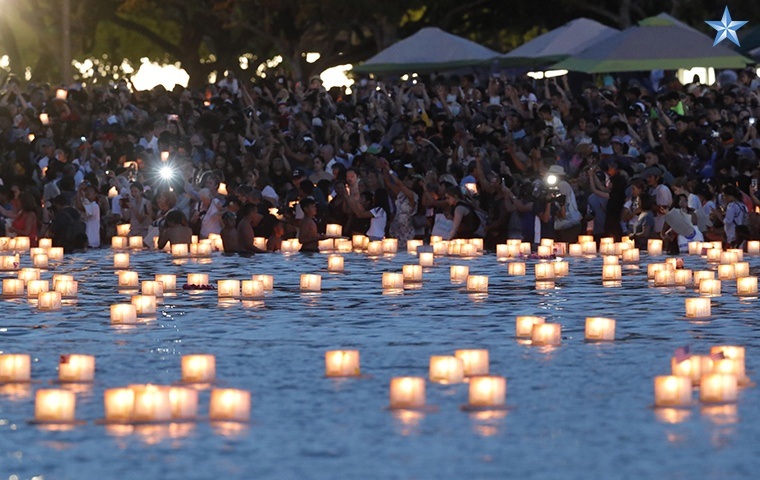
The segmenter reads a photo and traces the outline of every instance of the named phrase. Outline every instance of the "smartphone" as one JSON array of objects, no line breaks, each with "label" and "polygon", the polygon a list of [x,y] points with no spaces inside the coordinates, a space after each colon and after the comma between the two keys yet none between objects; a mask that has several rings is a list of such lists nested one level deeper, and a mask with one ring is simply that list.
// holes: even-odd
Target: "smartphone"
[{"label": "smartphone", "polygon": [[756,191],[758,188],[758,180],[757,178],[753,178],[751,181],[751,187],[753,191]]}]

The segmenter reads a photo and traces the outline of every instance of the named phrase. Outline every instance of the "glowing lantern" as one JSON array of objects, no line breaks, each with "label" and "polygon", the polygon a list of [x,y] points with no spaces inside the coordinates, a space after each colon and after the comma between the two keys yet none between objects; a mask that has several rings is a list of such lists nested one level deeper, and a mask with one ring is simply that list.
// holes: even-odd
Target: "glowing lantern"
[{"label": "glowing lantern", "polygon": [[545,318],[538,316],[516,316],[516,338],[531,338],[532,334],[533,326],[539,324],[545,323]]},{"label": "glowing lantern", "polygon": [[409,239],[411,240],[407,240],[407,251],[409,254],[416,255],[417,253],[417,248],[423,245],[425,243],[421,240],[417,239]]},{"label": "glowing lantern", "polygon": [[606,256],[610,256],[617,255],[616,250],[617,252],[617,249],[614,243],[608,243],[606,244],[600,244],[599,249],[599,253]]},{"label": "glowing lantern", "polygon": [[693,281],[693,272],[688,269],[677,269],[674,274],[674,279],[675,285],[680,286],[690,286]]},{"label": "glowing lantern", "polygon": [[718,266],[718,280],[735,280],[736,276],[735,268],[733,264],[722,264]]},{"label": "glowing lantern", "polygon": [[31,378],[31,357],[27,354],[0,354],[0,384],[7,383],[23,383],[30,382]]},{"label": "glowing lantern", "polygon": [[703,248],[703,242],[693,241],[688,243],[688,251],[689,255],[701,255]]},{"label": "glowing lantern", "polygon": [[707,250],[707,261],[711,263],[719,263],[721,258],[722,250],[717,248],[711,248]]},{"label": "glowing lantern", "polygon": [[267,239],[264,237],[254,237],[253,243],[254,247],[262,251],[266,251],[267,249]]},{"label": "glowing lantern", "polygon": [[655,276],[658,271],[667,270],[672,270],[673,268],[672,266],[666,263],[652,263],[647,266],[647,273],[648,279],[654,280]]},{"label": "glowing lantern", "polygon": [[422,265],[411,264],[409,265],[403,265],[402,270],[403,278],[405,283],[417,283],[422,282]]},{"label": "glowing lantern", "polygon": [[554,263],[549,262],[545,263],[537,263],[535,266],[535,279],[538,281],[551,281],[555,279]]},{"label": "glowing lantern", "polygon": [[187,282],[189,285],[200,286],[209,284],[209,278],[208,274],[198,273],[192,273],[188,274],[188,278]]},{"label": "glowing lantern", "polygon": [[713,369],[713,359],[708,355],[692,355],[687,358],[679,362],[677,357],[671,357],[671,371],[673,375],[676,375],[690,378],[693,385],[699,385],[701,376],[706,374],[711,373]]},{"label": "glowing lantern", "polygon": [[130,262],[130,258],[128,253],[115,253],[114,256],[114,268],[119,269],[125,269],[129,268]]},{"label": "glowing lantern", "polygon": [[18,270],[20,263],[19,255],[17,253],[16,255],[0,256],[0,271],[13,271]]},{"label": "glowing lantern", "polygon": [[207,240],[204,240],[199,243],[189,245],[190,253],[191,257],[201,258],[206,257],[210,257],[214,246],[212,242]]},{"label": "glowing lantern", "polygon": [[390,409],[416,409],[425,407],[425,379],[421,377],[397,377],[391,379],[390,388]]},{"label": "glowing lantern", "polygon": [[367,245],[367,255],[374,257],[382,255],[383,251],[383,245],[382,241],[370,241]]},{"label": "glowing lantern", "polygon": [[653,256],[657,256],[662,255],[663,241],[660,239],[648,239],[647,246],[647,251],[648,255]]},{"label": "glowing lantern", "polygon": [[559,278],[560,277],[565,277],[569,275],[569,263],[565,261],[553,261],[555,277]]},{"label": "glowing lantern", "polygon": [[130,236],[128,239],[128,247],[131,249],[139,250],[143,248],[143,237],[141,236]]},{"label": "glowing lantern", "polygon": [[134,400],[131,421],[136,422],[165,422],[171,420],[171,403],[169,395],[169,388],[163,386],[149,385],[131,385],[130,387],[134,394]]},{"label": "glowing lantern", "polygon": [[130,289],[138,287],[138,273],[135,271],[118,271],[118,287]]},{"label": "glowing lantern", "polygon": [[33,267],[43,269],[47,269],[49,265],[49,258],[47,254],[43,253],[34,255],[33,260]]},{"label": "glowing lantern", "polygon": [[257,274],[252,276],[252,280],[257,280],[261,282],[265,291],[273,291],[273,276],[271,275]]},{"label": "glowing lantern", "polygon": [[10,240],[13,242],[12,250],[19,251],[28,251],[30,248],[30,237],[20,236]]},{"label": "glowing lantern", "polygon": [[739,254],[735,251],[726,251],[721,253],[719,261],[721,265],[726,265],[735,263],[739,261]]},{"label": "glowing lantern", "polygon": [[251,401],[249,392],[235,389],[215,389],[211,391],[211,396],[209,410],[209,416],[211,421],[222,421],[245,422],[249,421],[250,417]]},{"label": "glowing lantern", "polygon": [[756,255],[760,254],[760,241],[756,240],[749,240],[751,241],[747,241],[747,253],[752,255]]},{"label": "glowing lantern", "polygon": [[744,277],[749,276],[749,262],[738,262],[733,264],[735,273],[735,278]]},{"label": "glowing lantern", "polygon": [[561,325],[556,323],[544,323],[540,324],[534,324],[531,335],[531,344],[538,346],[557,346],[561,344]]},{"label": "glowing lantern", "polygon": [[163,283],[163,292],[172,292],[176,290],[176,275],[172,274],[155,274],[155,281]]},{"label": "glowing lantern", "polygon": [[260,298],[264,296],[264,285],[261,281],[257,280],[245,280],[241,282],[241,298],[246,299],[251,299]]},{"label": "glowing lantern", "polygon": [[22,268],[18,273],[18,278],[26,283],[32,280],[40,280],[40,270],[36,268]]},{"label": "glowing lantern", "polygon": [[[321,291],[321,276],[314,274],[302,274],[300,278],[300,288],[302,291],[313,292],[317,292]],[[403,276],[401,282],[403,287]]]},{"label": "glowing lantern", "polygon": [[353,248],[351,240],[342,238],[338,238],[334,240],[335,246],[335,250],[340,253],[351,253]]},{"label": "glowing lantern", "polygon": [[468,403],[467,407],[474,408],[503,408],[506,403],[506,378],[499,376],[477,376],[470,378]]},{"label": "glowing lantern", "polygon": [[189,246],[186,244],[171,244],[171,253],[172,257],[179,258],[189,257]]},{"label": "glowing lantern", "polygon": [[152,295],[135,295],[131,297],[131,304],[134,305],[136,314],[141,316],[152,315],[156,313],[156,297]]},{"label": "glowing lantern", "polygon": [[328,377],[357,377],[361,375],[360,364],[360,354],[358,350],[334,350],[325,352],[325,375]]},{"label": "glowing lantern", "polygon": [[630,263],[636,263],[640,261],[640,254],[639,249],[635,248],[630,248],[623,251],[622,254],[622,258],[623,262]]},{"label": "glowing lantern", "polygon": [[134,391],[130,388],[114,388],[104,390],[104,399],[105,421],[112,423],[129,423],[132,419],[132,414],[134,407]]},{"label": "glowing lantern", "polygon": [[30,280],[27,284],[27,297],[29,298],[36,299],[40,293],[49,291],[49,281],[45,280]]},{"label": "glowing lantern", "polygon": [[169,387],[169,398],[171,410],[171,420],[185,420],[183,421],[193,420],[197,417],[198,403],[198,391],[192,388],[178,387]]},{"label": "glowing lantern", "polygon": [[611,265],[607,265],[603,265],[602,276],[602,281],[621,281],[622,277],[622,266],[617,264]]},{"label": "glowing lantern", "polygon": [[686,318],[705,318],[711,316],[711,305],[710,298],[687,298],[685,301]]},{"label": "glowing lantern", "polygon": [[67,299],[76,298],[78,293],[78,282],[73,280],[64,279],[60,280],[54,281],[54,291],[60,293],[63,299]]},{"label": "glowing lantern", "polygon": [[301,245],[298,239],[290,239],[288,240],[283,240],[281,246],[281,252],[284,254],[291,254],[300,251]]},{"label": "glowing lantern", "polygon": [[531,243],[527,242],[522,242],[520,245],[520,253],[523,255],[527,256],[531,254]]},{"label": "glowing lantern", "polygon": [[382,277],[382,288],[385,290],[398,290],[403,289],[404,285],[404,280],[403,273],[389,272],[383,272]]},{"label": "glowing lantern", "polygon": [[605,255],[603,258],[603,265],[617,265],[619,264],[619,260],[617,256],[615,255]]},{"label": "glowing lantern", "polygon": [[73,354],[68,355],[61,355],[59,363],[59,382],[72,382],[85,383],[94,381],[95,363],[95,357],[91,355]]},{"label": "glowing lantern", "polygon": [[699,287],[699,291],[700,295],[713,296],[721,296],[721,280],[709,279],[705,279],[700,282]]},{"label": "glowing lantern", "polygon": [[463,361],[455,356],[431,356],[429,366],[429,380],[434,383],[451,384],[460,383],[464,381],[464,366]]},{"label": "glowing lantern", "polygon": [[432,267],[434,264],[434,253],[430,252],[419,252],[418,254],[420,266],[425,267]]},{"label": "glowing lantern", "polygon": [[19,279],[9,279],[7,278],[2,280],[2,293],[3,297],[10,298],[15,297],[19,297],[24,295],[24,290],[25,284],[23,280]]},{"label": "glowing lantern", "polygon": [[508,274],[514,276],[524,276],[526,273],[526,264],[523,262],[510,262],[508,265]]},{"label": "glowing lantern", "polygon": [[730,253],[734,254],[736,259],[732,262],[730,263],[734,263],[743,261],[743,259],[744,253],[742,249],[738,249],[734,248],[735,249],[728,249],[727,252]]},{"label": "glowing lantern", "polygon": [[715,279],[715,272],[706,270],[694,272],[693,277],[693,283],[698,290],[700,284],[702,280],[707,279]]},{"label": "glowing lantern", "polygon": [[704,403],[732,403],[737,401],[738,395],[738,383],[736,375],[719,373],[712,373],[701,376],[700,384],[700,401]]},{"label": "glowing lantern", "polygon": [[585,242],[582,244],[582,250],[584,255],[592,255],[590,256],[596,255],[597,251],[597,247],[595,242],[593,241],[589,241],[591,242]]},{"label": "glowing lantern", "polygon": [[667,375],[663,376],[655,376],[654,385],[655,407],[672,407],[685,406],[690,404],[692,399],[692,383],[690,378],[676,375]]},{"label": "glowing lantern", "polygon": [[468,275],[466,282],[466,291],[473,293],[487,293],[488,289],[488,276],[482,275]]},{"label": "glowing lantern", "polygon": [[473,257],[477,255],[478,251],[476,245],[470,244],[465,244],[461,246],[461,249],[459,254],[464,257]]},{"label": "glowing lantern", "polygon": [[110,306],[110,318],[112,324],[135,324],[137,321],[136,307],[132,303],[128,304],[114,304]]},{"label": "glowing lantern", "polygon": [[215,380],[215,356],[210,354],[197,354],[195,355],[186,355],[182,356],[181,364],[182,374],[182,382],[187,383],[213,383]]},{"label": "glowing lantern", "polygon": [[39,293],[38,298],[38,309],[41,311],[59,311],[62,307],[62,298],[60,293],[55,291],[47,291]]},{"label": "glowing lantern", "polygon": [[580,244],[570,244],[569,246],[569,250],[568,255],[571,257],[581,257],[583,254],[583,246]]},{"label": "glowing lantern", "polygon": [[440,236],[431,235],[430,238],[430,243],[431,245],[435,243],[441,242],[444,239]]},{"label": "glowing lantern", "polygon": [[318,241],[318,248],[319,252],[328,253],[333,251],[334,249],[334,239],[330,238],[326,238]]},{"label": "glowing lantern", "polygon": [[38,247],[42,249],[48,249],[52,247],[52,239],[50,238],[42,238],[38,239]]},{"label": "glowing lantern", "polygon": [[344,257],[340,255],[330,255],[328,258],[328,272],[338,273],[344,271]]},{"label": "glowing lantern", "polygon": [[464,375],[468,377],[479,375],[487,375],[489,372],[489,352],[485,349],[464,349],[455,351],[455,356],[463,361]]},{"label": "glowing lantern", "polygon": [[453,265],[450,268],[450,280],[453,282],[462,282],[466,281],[466,280],[469,275],[469,266]]},{"label": "glowing lantern", "polygon": [[613,318],[597,317],[587,317],[585,325],[585,339],[588,341],[615,341],[615,334],[616,322]]},{"label": "glowing lantern", "polygon": [[497,261],[506,261],[510,258],[511,258],[508,252],[509,252],[508,245],[504,244],[499,244],[497,245],[496,246],[496,253]]},{"label": "glowing lantern", "polygon": [[59,261],[63,260],[64,252],[63,248],[61,247],[51,247],[47,249],[47,255],[49,260],[52,261]]},{"label": "glowing lantern", "polygon": [[663,269],[655,271],[654,281],[654,285],[660,287],[672,286],[675,285],[676,270],[668,269]]},{"label": "glowing lantern", "polygon": [[153,296],[157,298],[163,298],[163,293],[164,287],[163,282],[157,281],[141,281],[141,291],[142,295],[148,295]]},{"label": "glowing lantern", "polygon": [[352,235],[352,243],[353,249],[358,250],[356,251],[361,251],[366,249],[369,243],[369,238],[364,235]]},{"label": "glowing lantern", "polygon": [[241,284],[239,280],[219,280],[218,283],[217,294],[218,292],[218,298],[236,298],[240,297],[241,291]]},{"label": "glowing lantern", "polygon": [[342,225],[338,224],[327,224],[326,227],[326,235],[329,236],[334,237],[338,237],[342,236]]},{"label": "glowing lantern", "polygon": [[56,389],[41,389],[36,392],[35,407],[35,421],[42,423],[73,423],[75,420],[75,412],[76,400],[74,392],[68,390]]}]

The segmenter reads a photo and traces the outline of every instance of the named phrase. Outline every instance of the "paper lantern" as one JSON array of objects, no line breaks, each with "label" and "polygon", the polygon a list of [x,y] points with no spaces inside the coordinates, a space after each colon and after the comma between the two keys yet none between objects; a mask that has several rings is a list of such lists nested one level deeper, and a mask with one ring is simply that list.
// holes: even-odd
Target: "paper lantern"
[{"label": "paper lantern", "polygon": [[218,287],[217,288],[218,298],[236,298],[240,297],[241,289],[241,284],[239,280],[234,280],[229,279],[225,280],[219,280],[217,283]]},{"label": "paper lantern", "polygon": [[464,381],[464,366],[463,361],[455,356],[431,356],[429,364],[429,380],[434,383],[451,384],[460,383]]},{"label": "paper lantern", "polygon": [[192,388],[180,387],[169,387],[169,397],[171,412],[171,419],[181,421],[190,421],[196,419],[198,410],[198,391]]},{"label": "paper lantern", "polygon": [[555,277],[559,278],[562,277],[567,277],[569,274],[569,263],[565,261],[555,261],[553,263],[554,267]]},{"label": "paper lantern", "polygon": [[252,276],[252,280],[257,280],[261,282],[265,291],[273,291],[273,275],[257,274]]},{"label": "paper lantern", "polygon": [[118,271],[118,287],[130,289],[138,287],[138,273],[135,271]]},{"label": "paper lantern", "polygon": [[700,284],[702,280],[707,279],[715,279],[715,271],[704,270],[702,271],[698,271],[694,272],[693,277],[693,283],[698,290]]},{"label": "paper lantern", "polygon": [[689,298],[685,299],[686,318],[708,318],[711,314],[711,305],[710,298]]},{"label": "paper lantern", "polygon": [[727,252],[730,253],[734,254],[736,259],[733,263],[739,262],[743,261],[744,251],[741,249],[733,248],[735,249],[728,249]]},{"label": "paper lantern", "polygon": [[368,255],[372,257],[376,257],[382,255],[383,251],[383,246],[382,241],[370,241],[367,245],[366,249]]},{"label": "paper lantern", "polygon": [[614,243],[608,243],[606,244],[600,244],[599,249],[599,253],[606,256],[610,256],[617,255],[617,249]]},{"label": "paper lantern", "polygon": [[460,256],[469,258],[472,257],[477,256],[478,252],[477,248],[475,245],[471,244],[464,244],[463,246],[462,244],[459,254]]},{"label": "paper lantern", "polygon": [[506,404],[506,378],[499,376],[477,376],[470,378],[469,385],[468,407],[473,408],[503,408]]},{"label": "paper lantern", "polygon": [[640,261],[640,254],[639,249],[635,248],[630,248],[622,252],[622,258],[623,262],[630,263],[636,263]]},{"label": "paper lantern", "polygon": [[431,252],[421,252],[419,253],[418,254],[419,260],[419,264],[423,267],[432,267],[434,264],[434,254]]},{"label": "paper lantern", "polygon": [[260,298],[264,296],[264,286],[262,282],[257,280],[245,280],[241,282],[241,298],[246,299],[253,299]]},{"label": "paper lantern", "polygon": [[520,243],[520,252],[521,254],[526,256],[530,255],[532,251],[531,248],[531,243],[527,242],[524,242]]},{"label": "paper lantern", "polygon": [[585,242],[582,244],[582,250],[584,255],[589,255],[591,256],[596,255],[597,251],[597,247],[595,242],[593,241],[589,241],[591,242]]},{"label": "paper lantern", "polygon": [[531,341],[532,345],[541,346],[557,346],[561,344],[561,325],[557,323],[543,323],[539,324],[534,324],[531,335]]},{"label": "paper lantern", "polygon": [[403,278],[405,283],[418,283],[422,282],[422,265],[410,264],[402,267]]},{"label": "paper lantern", "polygon": [[49,259],[47,254],[43,253],[44,254],[38,254],[34,255],[33,260],[33,267],[43,269],[47,269],[49,265]]},{"label": "paper lantern", "polygon": [[713,366],[712,373],[718,373],[732,375],[736,376],[739,385],[745,384],[749,383],[749,379],[745,377],[745,364],[743,359],[722,358],[713,360]]},{"label": "paper lantern", "polygon": [[699,285],[699,291],[700,295],[713,296],[721,296],[721,288],[722,284],[721,280],[709,279],[703,279]]},{"label": "paper lantern", "polygon": [[487,293],[488,289],[488,276],[482,275],[468,275],[466,282],[466,291],[473,293]]},{"label": "paper lantern", "polygon": [[430,243],[431,245],[435,243],[441,242],[444,239],[440,236],[431,235],[430,238]]},{"label": "paper lantern", "polygon": [[545,323],[545,318],[540,316],[516,316],[516,338],[531,338],[532,334],[533,326],[539,324]]},{"label": "paper lantern", "polygon": [[136,307],[131,303],[129,304],[114,304],[110,306],[110,318],[112,324],[135,324],[137,321],[137,316]]},{"label": "paper lantern", "polygon": [[31,246],[30,242],[30,238],[25,236],[19,236],[12,239],[13,243],[13,250],[22,252],[29,250]]},{"label": "paper lantern", "polygon": [[213,383],[215,380],[215,356],[210,354],[196,354],[194,355],[186,355],[182,356],[181,364],[182,374],[182,382],[187,383]]},{"label": "paper lantern", "polygon": [[56,89],[56,93],[55,96],[56,100],[63,100],[65,101],[67,99],[68,91],[62,88],[58,88],[60,89]]},{"label": "paper lantern", "polygon": [[583,254],[583,246],[580,244],[570,244],[569,247],[568,255],[571,257],[581,257]]},{"label": "paper lantern", "polygon": [[283,240],[281,246],[281,252],[284,254],[291,254],[300,251],[301,245],[298,239],[290,239],[288,240]]},{"label": "paper lantern", "polygon": [[54,290],[57,282],[62,281],[73,281],[74,279],[73,275],[63,274],[54,274],[52,277],[52,282]]},{"label": "paper lantern", "polygon": [[19,255],[17,253],[16,255],[0,256],[0,270],[5,271],[14,271],[19,269],[20,263]]},{"label": "paper lantern", "polygon": [[119,269],[125,269],[129,268],[130,262],[130,257],[128,253],[115,253],[114,256],[114,268]]},{"label": "paper lantern", "polygon": [[553,248],[553,247],[555,243],[553,239],[549,238],[541,238],[539,245],[542,246],[547,246]]},{"label": "paper lantern", "polygon": [[588,341],[615,341],[615,334],[616,322],[613,318],[597,317],[587,317],[585,325],[585,339]]},{"label": "paper lantern", "polygon": [[356,251],[361,251],[366,249],[369,243],[369,238],[364,235],[352,235],[352,243],[353,249],[358,250]]},{"label": "paper lantern", "polygon": [[186,244],[171,244],[171,253],[172,257],[179,258],[189,257],[189,246]]},{"label": "paper lantern", "polygon": [[29,251],[29,255],[32,260],[33,260],[35,255],[42,254],[46,254],[48,249],[44,248],[36,247],[31,247]]},{"label": "paper lantern", "polygon": [[578,240],[577,240],[579,244],[595,241],[593,235],[578,235]]},{"label": "paper lantern", "polygon": [[567,254],[568,250],[568,244],[564,242],[555,242],[553,247],[555,255],[560,256],[564,256]]},{"label": "paper lantern", "polygon": [[52,247],[53,246],[51,238],[42,238],[38,239],[38,247],[44,249],[48,249]]},{"label": "paper lantern", "polygon": [[550,262],[545,263],[537,263],[535,266],[535,279],[538,281],[551,281],[555,279],[554,264]]},{"label": "paper lantern", "polygon": [[78,282],[73,280],[64,279],[60,280],[54,281],[54,291],[60,293],[63,299],[67,299],[76,298],[78,294]]},{"label": "paper lantern", "polygon": [[267,249],[267,239],[264,237],[254,237],[253,242],[253,246],[258,249],[262,251],[266,251]]},{"label": "paper lantern", "polygon": [[113,388],[104,390],[104,402],[105,418],[106,422],[115,423],[128,423],[132,421],[132,416],[134,408],[134,391],[130,388]]},{"label": "paper lantern", "polygon": [[509,255],[509,246],[505,244],[500,244],[496,245],[496,253],[497,261],[507,261],[507,260],[512,257]]},{"label": "paper lantern", "polygon": [[653,256],[657,256],[662,255],[663,241],[660,239],[648,239],[647,244],[647,251],[648,255]]},{"label": "paper lantern", "polygon": [[162,282],[158,281],[141,281],[141,294],[148,296],[153,296],[157,298],[162,298],[164,286]]},{"label": "paper lantern", "polygon": [[654,285],[658,287],[662,287],[673,286],[675,285],[676,270],[668,269],[662,269],[655,272],[654,281]]},{"label": "paper lantern", "polygon": [[655,276],[658,271],[667,270],[672,270],[673,268],[672,266],[666,263],[654,263],[647,265],[647,276],[649,280],[654,280]]},{"label": "paper lantern", "polygon": [[353,248],[351,240],[342,238],[338,238],[334,240],[335,250],[340,253],[351,253]]},{"label": "paper lantern", "polygon": [[735,263],[739,261],[738,254],[734,251],[725,251],[721,253],[719,261],[721,265],[726,265]]},{"label": "paper lantern", "polygon": [[424,244],[423,240],[415,239],[409,239],[411,240],[407,240],[407,251],[409,254],[416,255],[417,253],[417,248],[421,246]]},{"label": "paper lantern", "polygon": [[736,375],[719,373],[712,373],[703,375],[700,381],[700,401],[704,403],[732,403],[737,401],[738,395],[738,383]]},{"label": "paper lantern", "polygon": [[679,269],[674,272],[674,281],[675,285],[680,286],[690,286],[693,281],[693,274],[692,270],[686,269]]},{"label": "paper lantern", "polygon": [[326,227],[326,234],[327,236],[338,237],[342,236],[342,225],[338,224],[327,224]]},{"label": "paper lantern", "polygon": [[326,238],[318,241],[318,248],[319,252],[326,253],[328,253],[334,251],[334,239],[330,238]]},{"label": "paper lantern", "polygon": [[360,354],[358,350],[334,350],[325,352],[325,375],[328,377],[357,377],[361,375],[360,364]]},{"label": "paper lantern", "polygon": [[718,266],[718,280],[735,280],[736,276],[735,268],[733,264],[722,264]]},{"label": "paper lantern", "polygon": [[141,316],[145,316],[154,315],[157,309],[156,306],[156,297],[152,295],[135,295],[131,297],[131,304],[134,305],[136,314]]},{"label": "paper lantern", "polygon": [[751,241],[747,241],[747,253],[751,255],[756,255],[760,254],[760,241],[756,240],[749,240]]},{"label": "paper lantern", "polygon": [[75,393],[69,390],[57,389],[41,389],[36,392],[35,405],[35,421],[41,423],[73,423],[75,420],[75,410],[76,402]]},{"label": "paper lantern", "polygon": [[47,249],[48,261],[59,261],[63,260],[64,255],[64,251],[62,247],[51,247]]},{"label": "paper lantern", "polygon": [[18,278],[26,283],[32,280],[40,280],[40,270],[36,268],[22,268],[18,273]]},{"label": "paper lantern", "polygon": [[700,385],[700,378],[704,375],[712,372],[713,368],[713,359],[708,355],[692,355],[687,358],[679,362],[679,359],[675,356],[671,358],[671,374],[686,377],[691,379],[693,385]]},{"label": "paper lantern", "polygon": [[404,286],[404,280],[403,273],[391,272],[383,272],[382,277],[382,288],[385,290],[402,290]]},{"label": "paper lantern", "polygon": [[47,291],[39,293],[38,298],[38,309],[41,311],[56,311],[61,310],[62,306],[62,297],[60,293],[55,291]]},{"label": "paper lantern", "polygon": [[65,382],[84,383],[93,382],[95,369],[95,357],[91,355],[76,354],[60,355],[59,366],[59,382]]},{"label": "paper lantern", "polygon": [[[300,290],[308,292],[317,292],[321,291],[321,276],[314,274],[302,274],[300,278]],[[403,288],[403,277],[401,277],[401,283]]]},{"label": "paper lantern", "polygon": [[523,262],[510,262],[508,265],[508,274],[514,276],[524,276],[526,273],[526,264]]},{"label": "paper lantern", "polygon": [[191,257],[201,258],[206,257],[210,257],[212,253],[213,243],[208,241],[201,241],[200,243],[192,244],[189,247]]},{"label": "paper lantern", "polygon": [[425,379],[421,377],[396,377],[391,379],[390,386],[390,409],[417,409],[425,407]]},{"label": "paper lantern", "polygon": [[128,245],[130,249],[132,249],[139,250],[143,248],[143,237],[141,236],[130,236],[128,239]]},{"label": "paper lantern", "polygon": [[749,277],[749,262],[737,262],[733,264],[735,274],[735,278],[744,277]]},{"label": "paper lantern", "polygon": [[0,354],[0,384],[7,383],[23,383],[30,382],[31,378],[31,357],[27,354]]},{"label": "paper lantern", "polygon": [[344,271],[344,257],[340,255],[330,255],[328,258],[328,272],[339,273]]},{"label": "paper lantern", "polygon": [[466,281],[466,280],[469,275],[469,266],[456,265],[452,265],[450,268],[450,280],[453,282],[462,282]]},{"label": "paper lantern", "polygon": [[617,256],[615,255],[605,255],[603,258],[603,265],[617,265],[619,264],[619,260]]},{"label": "paper lantern", "polygon": [[36,299],[40,293],[49,291],[49,281],[45,280],[30,280],[27,284],[27,297],[29,298]]},{"label": "paper lantern", "polygon": [[703,242],[693,241],[688,243],[688,251],[689,255],[701,255],[703,248]]},{"label": "paper lantern", "polygon": [[163,292],[167,293],[170,292],[174,292],[176,289],[176,275],[172,274],[155,274],[155,281],[159,282],[163,284]]},{"label": "paper lantern", "polygon": [[250,418],[251,401],[250,393],[246,391],[233,389],[212,389],[209,410],[209,417],[211,421],[249,422]]},{"label": "paper lantern", "polygon": [[7,278],[2,280],[2,293],[3,297],[9,298],[16,297],[20,297],[24,295],[24,290],[25,284],[24,280],[18,279],[9,279]]},{"label": "paper lantern", "polygon": [[398,240],[395,238],[386,238],[382,240],[382,248],[384,254],[396,254],[398,249]]},{"label": "paper lantern", "polygon": [[602,281],[621,281],[622,277],[622,266],[617,264],[611,265],[607,265],[603,265],[602,276]]},{"label": "paper lantern", "polygon": [[539,245],[537,248],[537,255],[540,257],[548,257],[552,255],[553,253],[553,248],[548,246]]},{"label": "paper lantern", "polygon": [[487,375],[489,372],[489,352],[485,349],[464,349],[455,351],[455,356],[463,361],[464,375],[467,377],[478,375]]},{"label": "paper lantern", "polygon": [[166,422],[172,419],[171,404],[168,387],[146,384],[148,385],[129,385],[134,394],[133,407],[131,421],[136,422]]},{"label": "paper lantern", "polygon": [[205,285],[209,285],[209,275],[201,273],[192,273],[188,274],[188,278],[187,283],[190,285],[198,286]]},{"label": "paper lantern", "polygon": [[692,399],[692,383],[690,378],[676,375],[666,375],[662,376],[655,376],[654,385],[655,407],[673,407],[686,406],[690,404]]},{"label": "paper lantern", "polygon": [[707,250],[707,261],[710,263],[719,263],[721,258],[722,250],[720,249],[714,248],[710,248],[708,249]]}]

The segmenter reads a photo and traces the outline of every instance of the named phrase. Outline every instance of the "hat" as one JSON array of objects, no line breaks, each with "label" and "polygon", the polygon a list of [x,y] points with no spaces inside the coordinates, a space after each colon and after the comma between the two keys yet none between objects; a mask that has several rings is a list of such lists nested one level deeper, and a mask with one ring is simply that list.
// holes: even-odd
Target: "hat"
[{"label": "hat", "polygon": [[563,176],[565,175],[565,171],[563,167],[559,165],[551,165],[548,170],[548,173],[554,175]]},{"label": "hat", "polygon": [[663,172],[660,168],[656,167],[649,167],[642,172],[641,176],[645,178],[652,176],[661,177]]},{"label": "hat", "polygon": [[292,177],[295,178],[301,178],[305,176],[305,174],[303,170],[297,168],[292,171]]}]

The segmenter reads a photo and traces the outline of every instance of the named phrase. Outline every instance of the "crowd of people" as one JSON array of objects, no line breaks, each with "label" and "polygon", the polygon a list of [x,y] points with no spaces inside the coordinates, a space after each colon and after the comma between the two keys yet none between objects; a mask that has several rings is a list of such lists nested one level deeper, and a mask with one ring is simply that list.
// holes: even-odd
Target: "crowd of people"
[{"label": "crowd of people", "polygon": [[266,237],[266,251],[278,250],[283,239],[298,237],[304,251],[315,251],[328,223],[343,225],[343,235],[364,234],[373,240],[396,237],[401,247],[409,239],[438,235],[446,239],[481,237],[487,249],[515,237],[534,244],[547,237],[568,243],[589,232],[598,238],[630,236],[644,249],[649,238],[664,238],[670,252],[684,251],[688,242],[703,239],[740,247],[747,239],[760,237],[757,213],[760,146],[755,120],[760,114],[760,79],[749,70],[721,72],[715,85],[680,84],[671,72],[652,72],[645,77],[601,78],[570,87],[568,76],[543,80],[495,74],[418,77],[389,84],[370,78],[357,79],[351,90],[324,88],[318,77],[304,84],[282,76],[253,82],[238,80],[231,72],[198,92],[187,89],[135,91],[126,79],[107,86],[75,84],[62,88],[26,83],[9,74],[0,92],[0,214],[5,236],[49,237],[69,251],[109,245],[118,224],[129,223],[131,236],[142,235],[147,246],[189,242],[192,235],[221,234],[226,252],[261,253],[263,245],[254,246],[254,237]]}]

